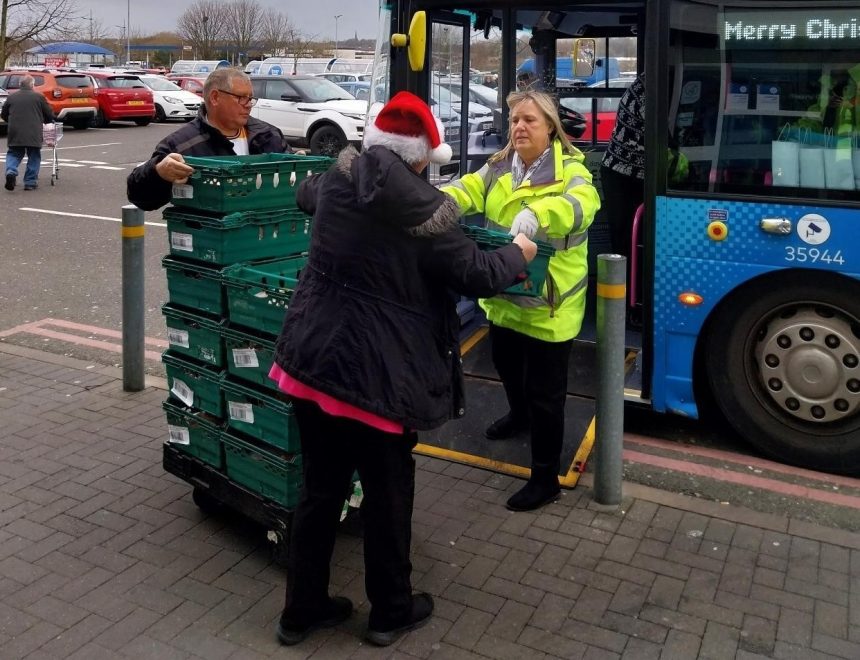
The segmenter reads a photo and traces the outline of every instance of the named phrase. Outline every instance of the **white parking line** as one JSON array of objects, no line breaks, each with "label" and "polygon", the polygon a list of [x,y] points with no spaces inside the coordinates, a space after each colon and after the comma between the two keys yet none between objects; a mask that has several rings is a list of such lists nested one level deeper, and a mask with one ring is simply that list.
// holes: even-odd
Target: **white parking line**
[{"label": "white parking line", "polygon": [[106,165],[93,165],[90,169],[97,169],[106,170],[121,171],[127,169],[123,167],[118,167]]},{"label": "white parking line", "polygon": [[[105,220],[115,222],[122,222],[121,218],[117,218],[93,215],[67,212],[27,207],[20,207],[19,211],[31,212],[45,214],[79,218]],[[162,227],[167,227],[166,223],[154,222],[147,221],[143,223],[146,225]]]},{"label": "white parking line", "polygon": [[120,145],[124,143],[120,142],[116,142],[114,143],[102,143],[98,144],[82,145],[62,147],[57,147],[57,150],[60,151],[74,149],[90,148],[94,147],[111,146]]},{"label": "white parking line", "polygon": [[79,160],[77,160],[77,162],[90,165],[107,165],[107,163],[103,161],[80,160]]}]

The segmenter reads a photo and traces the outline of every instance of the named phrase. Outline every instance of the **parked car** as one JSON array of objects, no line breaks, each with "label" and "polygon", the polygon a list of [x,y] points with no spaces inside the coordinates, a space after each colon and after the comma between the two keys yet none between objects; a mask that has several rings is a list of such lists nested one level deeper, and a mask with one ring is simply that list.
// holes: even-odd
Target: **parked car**
[{"label": "parked car", "polygon": [[[5,102],[8,97],[8,92],[4,89],[0,87],[0,111],[5,103]],[[7,128],[7,124],[4,120],[0,119],[0,133],[5,133]]]},{"label": "parked car", "polygon": [[[486,86],[481,84],[470,82],[468,87],[470,107],[473,102],[491,109],[495,109],[500,107],[498,95],[498,90]],[[462,89],[460,79],[452,78],[454,79],[439,79],[433,80],[432,86],[438,85],[447,88],[459,96]]]},{"label": "parked car", "polygon": [[[615,126],[617,110],[620,102],[620,97],[600,97],[595,99],[597,112],[596,119],[596,138],[598,142],[609,142]],[[594,132],[592,97],[564,98],[560,99],[560,104],[569,109],[574,110],[582,114],[585,120],[585,129],[580,139],[586,141],[592,141],[592,136]],[[612,78],[608,82],[609,88],[627,88],[635,78],[630,77]],[[606,83],[598,82],[590,85],[585,89],[594,88],[606,88]]]},{"label": "parked car", "polygon": [[155,105],[152,91],[136,76],[129,74],[118,74],[103,72],[90,71],[89,75],[93,79],[95,86],[95,93],[99,106],[97,114],[93,121],[95,127],[105,127],[114,121],[132,121],[139,126],[147,126],[155,116]]},{"label": "parked car", "polygon": [[204,77],[192,76],[179,76],[174,74],[167,76],[167,79],[174,83],[184,90],[193,93],[202,98],[203,94],[204,85],[206,78]]},{"label": "parked car", "polygon": [[370,96],[370,82],[364,81],[345,81],[341,82],[336,82],[337,85],[359,100],[367,101]]},{"label": "parked car", "polygon": [[26,70],[16,69],[3,71],[0,75],[0,87],[4,88],[10,93],[17,92],[20,87],[20,80],[27,75],[34,77],[34,90],[43,94],[48,101],[57,120],[78,129],[87,129],[99,110],[92,79],[87,74],[67,71],[54,71],[46,69],[38,69]]},{"label": "parked car", "polygon": [[357,146],[361,144],[368,106],[367,101],[356,100],[353,96],[331,81],[312,75],[283,77],[285,76],[251,76],[254,94],[258,101],[251,111],[251,115],[277,126],[292,144],[309,147],[312,154],[334,156],[349,143]]},{"label": "parked car", "polygon": [[161,76],[147,75],[142,75],[138,77],[152,92],[154,97],[156,121],[163,122],[169,119],[181,119],[188,122],[197,115],[201,104],[201,97],[182,89],[174,83]]}]

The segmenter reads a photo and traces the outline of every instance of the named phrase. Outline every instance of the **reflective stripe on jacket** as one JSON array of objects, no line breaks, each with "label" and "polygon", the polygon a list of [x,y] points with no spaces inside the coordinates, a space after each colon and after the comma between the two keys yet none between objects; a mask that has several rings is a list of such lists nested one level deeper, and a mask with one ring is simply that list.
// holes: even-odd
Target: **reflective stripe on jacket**
[{"label": "reflective stripe on jacket", "polygon": [[579,333],[584,313],[587,282],[587,231],[600,207],[599,197],[592,183],[592,176],[583,163],[585,157],[578,149],[572,154],[564,153],[560,141],[553,140],[551,154],[527,180],[513,191],[510,159],[486,165],[477,172],[468,174],[453,183],[441,188],[454,198],[464,215],[483,213],[487,219],[486,228],[507,233],[517,213],[526,206],[536,214],[540,226],[536,238],[551,244],[557,251],[550,259],[547,279],[540,298],[502,294],[479,302],[491,322],[545,341],[558,342],[573,338]]}]

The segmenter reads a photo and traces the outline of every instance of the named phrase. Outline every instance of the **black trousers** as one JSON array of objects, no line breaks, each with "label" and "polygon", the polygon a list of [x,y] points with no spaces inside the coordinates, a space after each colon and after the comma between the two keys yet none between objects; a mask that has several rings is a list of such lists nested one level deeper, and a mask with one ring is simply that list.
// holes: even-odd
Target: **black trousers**
[{"label": "black trousers", "polygon": [[493,363],[502,381],[511,412],[517,419],[529,419],[531,435],[532,470],[538,469],[547,472],[551,469],[558,473],[564,433],[564,411],[567,392],[569,358],[573,340],[555,343],[543,341],[490,323],[490,332]]},{"label": "black trousers", "polygon": [[345,498],[349,493],[353,472],[357,469],[364,495],[361,510],[364,535],[365,586],[371,606],[370,627],[377,629],[408,616],[412,601],[410,549],[415,477],[415,463],[411,452],[417,441],[417,434],[410,432],[401,435],[386,433],[350,419],[328,415],[312,402],[294,399],[293,406],[299,428],[302,448],[303,482],[301,497],[293,517],[287,573],[287,589],[284,616],[300,621],[310,613],[321,611],[327,603],[331,561],[339,518]]},{"label": "black trousers", "polygon": [[628,258],[628,267],[631,254],[631,242],[633,221],[637,209],[644,201],[644,185],[643,181],[630,176],[622,175],[602,165],[601,170],[601,181],[603,193],[602,210],[609,225],[612,251]]}]

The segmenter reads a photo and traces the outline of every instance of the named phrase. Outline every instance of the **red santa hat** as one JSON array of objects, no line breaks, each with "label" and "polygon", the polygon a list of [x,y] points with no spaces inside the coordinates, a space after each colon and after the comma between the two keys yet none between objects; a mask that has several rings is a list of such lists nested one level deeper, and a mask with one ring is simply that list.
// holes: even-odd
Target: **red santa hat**
[{"label": "red santa hat", "polygon": [[433,114],[425,102],[411,92],[401,91],[389,100],[365,131],[364,142],[365,147],[380,145],[392,150],[407,162],[413,164],[427,159],[436,164],[448,163],[452,157],[452,148],[443,141],[444,131],[442,124]]}]

